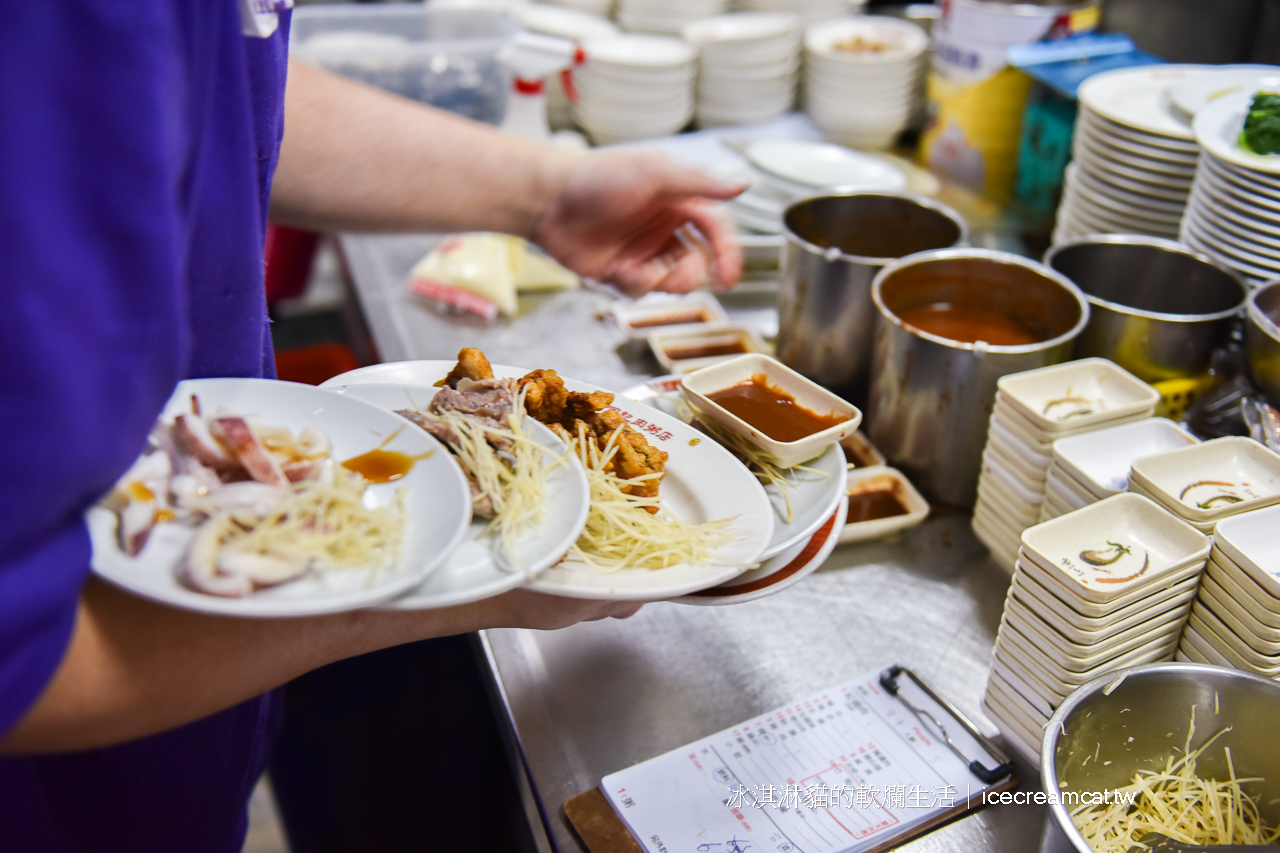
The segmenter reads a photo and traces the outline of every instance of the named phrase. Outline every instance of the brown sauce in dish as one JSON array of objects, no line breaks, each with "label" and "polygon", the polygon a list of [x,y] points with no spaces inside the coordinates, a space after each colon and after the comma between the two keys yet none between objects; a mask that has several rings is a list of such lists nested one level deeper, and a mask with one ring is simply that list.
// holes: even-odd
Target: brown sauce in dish
[{"label": "brown sauce in dish", "polygon": [[703,323],[708,321],[706,314],[702,311],[660,315],[630,321],[630,325],[635,328],[644,328],[669,325]]},{"label": "brown sauce in dish", "polygon": [[665,353],[668,358],[674,361],[704,358],[718,356],[725,356],[746,353],[747,349],[741,342],[736,340],[730,342],[695,345],[666,348]]},{"label": "brown sauce in dish", "polygon": [[995,346],[1014,346],[1038,343],[1042,338],[1016,318],[994,310],[945,302],[940,302],[909,309],[898,314],[899,318],[909,327],[951,340],[969,343],[982,341]]},{"label": "brown sauce in dish", "polygon": [[413,456],[397,451],[390,451],[379,448],[340,463],[342,467],[358,473],[372,484],[392,482],[406,476],[417,461],[430,457],[435,451],[429,451],[421,455]]},{"label": "brown sauce in dish", "polygon": [[893,489],[870,489],[865,491],[857,491],[849,494],[846,524],[887,518],[905,514],[909,511]]},{"label": "brown sauce in dish", "polygon": [[818,414],[803,407],[788,393],[769,384],[764,374],[756,374],[749,379],[706,395],[713,401],[776,441],[793,442],[848,420],[835,414]]}]

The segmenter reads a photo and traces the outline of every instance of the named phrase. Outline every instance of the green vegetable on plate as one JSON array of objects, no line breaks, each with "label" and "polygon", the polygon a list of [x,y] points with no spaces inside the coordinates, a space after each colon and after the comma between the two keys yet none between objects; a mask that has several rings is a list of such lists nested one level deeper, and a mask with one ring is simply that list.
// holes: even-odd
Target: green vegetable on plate
[{"label": "green vegetable on plate", "polygon": [[1239,140],[1240,146],[1246,150],[1259,155],[1269,155],[1280,154],[1280,93],[1259,92],[1255,96],[1246,116]]}]

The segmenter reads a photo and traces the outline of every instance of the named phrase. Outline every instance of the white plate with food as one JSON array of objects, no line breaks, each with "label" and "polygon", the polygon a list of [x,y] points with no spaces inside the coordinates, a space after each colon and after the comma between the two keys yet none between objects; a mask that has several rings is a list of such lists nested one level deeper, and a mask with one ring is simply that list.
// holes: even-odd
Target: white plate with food
[{"label": "white plate with food", "polygon": [[[621,568],[608,573],[585,562],[580,548],[592,549],[599,540],[584,535],[566,560],[548,569],[528,586],[538,591],[554,595],[611,600],[662,600],[723,583],[758,563],[772,537],[773,513],[767,496],[754,477],[725,450],[676,419],[631,400],[616,398],[604,411],[615,414],[667,455],[658,498],[662,513],[645,517],[694,527],[680,531],[681,543],[693,549],[692,541],[699,541],[706,557],[661,568]],[[432,385],[454,369],[455,362],[434,360],[382,364],[356,370],[330,380],[326,386],[386,383]],[[563,378],[565,390],[589,396],[603,391],[594,385]],[[495,377],[518,379],[531,372],[522,368],[491,365]],[[642,558],[652,561],[663,549],[643,549]],[[593,490],[593,510],[601,507]],[[712,528],[712,522],[720,522],[719,535]],[[589,517],[588,533],[596,529]],[[672,534],[670,530],[657,534],[658,538]]]},{"label": "white plate with food", "polygon": [[[306,385],[262,379],[202,379],[180,382],[158,420],[151,444],[109,496],[87,513],[95,571],[109,581],[142,596],[184,609],[237,616],[289,617],[359,609],[379,604],[423,582],[460,542],[472,515],[467,481],[437,440],[396,416],[361,401],[328,393]],[[353,470],[365,474],[369,484],[350,476]]]},{"label": "white plate with food", "polygon": [[841,503],[833,514],[805,541],[796,544],[782,553],[725,584],[695,592],[676,599],[678,603],[703,606],[713,606],[743,603],[770,596],[789,588],[821,567],[839,542],[846,516],[847,504]]},{"label": "white plate with food", "polygon": [[1213,101],[1197,113],[1194,123],[1195,136],[1200,145],[1212,155],[1237,167],[1273,175],[1280,174],[1280,156],[1256,154],[1242,147],[1240,140],[1246,117],[1249,113],[1253,98],[1253,92],[1242,92]]},{"label": "white plate with food", "polygon": [[[763,486],[774,512],[773,537],[760,559],[768,560],[808,539],[832,514],[846,496],[848,467],[844,453],[838,444],[833,444],[818,457],[786,471],[787,485],[770,483]],[[682,421],[693,416],[679,394],[683,376],[662,376],[624,391],[622,396],[646,404]]]},{"label": "white plate with food", "polygon": [[[568,451],[568,446],[546,427],[529,417],[522,427],[542,448],[543,479],[540,515],[522,528],[508,550],[487,519],[474,514],[468,533],[440,567],[421,584],[382,606],[387,609],[415,610],[451,606],[487,598],[518,587],[564,557],[581,532],[589,511],[590,495],[586,476],[580,463]],[[428,386],[376,384],[328,387],[330,391],[373,404],[384,411],[412,410],[424,412],[440,389]]]}]

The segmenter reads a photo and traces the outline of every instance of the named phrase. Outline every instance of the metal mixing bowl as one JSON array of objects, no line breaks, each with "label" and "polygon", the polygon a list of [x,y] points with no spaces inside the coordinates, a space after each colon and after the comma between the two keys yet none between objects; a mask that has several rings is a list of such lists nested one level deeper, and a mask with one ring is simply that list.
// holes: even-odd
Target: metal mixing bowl
[{"label": "metal mixing bowl", "polygon": [[1253,378],[1271,405],[1280,407],[1280,279],[1265,285],[1254,292],[1249,300],[1245,337]]},{"label": "metal mixing bowl", "polygon": [[[1197,748],[1223,729],[1231,728],[1197,759],[1197,774],[1222,781],[1230,777],[1222,747],[1229,747],[1237,778],[1260,777],[1263,781],[1244,785],[1246,793],[1260,797],[1260,813],[1271,826],[1280,821],[1280,683],[1243,671],[1190,663],[1162,663],[1129,668],[1123,681],[1107,695],[1105,690],[1119,679],[1118,672],[1105,675],[1080,687],[1061,703],[1046,727],[1042,750],[1042,781],[1045,792],[1111,790],[1132,784],[1134,771],[1162,769],[1168,756],[1180,757],[1185,746],[1192,708],[1196,708],[1196,729],[1191,748]],[[1072,823],[1067,805],[1050,805],[1041,847],[1042,853],[1065,851],[1093,852]]]},{"label": "metal mixing bowl", "polygon": [[1068,277],[1085,293],[1092,306],[1090,324],[1075,342],[1074,357],[1106,357],[1145,381],[1152,382],[1202,374],[1208,370],[1213,350],[1227,340],[1235,317],[1243,312],[1248,290],[1237,274],[1211,259],[1173,241],[1151,237],[1127,235],[1088,235],[1053,246],[1044,256],[1044,263]]}]

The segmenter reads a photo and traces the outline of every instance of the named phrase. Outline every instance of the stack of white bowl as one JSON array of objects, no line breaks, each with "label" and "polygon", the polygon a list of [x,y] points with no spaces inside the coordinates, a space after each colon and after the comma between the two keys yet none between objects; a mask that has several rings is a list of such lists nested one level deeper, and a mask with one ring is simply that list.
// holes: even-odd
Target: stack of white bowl
[{"label": "stack of white bowl", "polygon": [[695,21],[723,14],[728,10],[730,0],[618,0],[617,20],[625,29],[632,31],[678,35],[684,26]]},{"label": "stack of white bowl", "polygon": [[1203,66],[1154,65],[1103,72],[1087,79],[1079,88],[1079,103],[1073,143],[1073,163],[1068,167],[1053,237],[1054,243],[1091,233],[1142,234],[1177,239],[1179,224],[1188,200],[1200,151],[1190,126],[1169,100],[1169,87],[1199,72]]},{"label": "stack of white bowl", "polygon": [[700,50],[696,114],[699,126],[706,127],[764,122],[789,112],[793,104],[799,71],[800,29],[798,18],[793,14],[744,12],[719,16],[688,25],[682,29],[682,37]]},{"label": "stack of white bowl", "polygon": [[[546,0],[551,4],[607,18],[611,16],[615,0]],[[433,3],[439,0],[432,0]]]},{"label": "stack of white bowl", "polygon": [[1178,655],[1179,659],[1231,667],[1275,678],[1280,677],[1280,538],[1275,534],[1280,522],[1280,506],[1235,516],[1219,524],[1214,535],[1214,545],[1189,622],[1184,631]]},{"label": "stack of white bowl", "polygon": [[908,180],[903,171],[882,158],[833,144],[791,140],[761,140],[747,145],[743,152],[749,167],[734,176],[748,183],[748,190],[723,206],[739,226],[764,234],[781,234],[781,218],[786,207],[798,200],[831,191],[899,191],[906,188]]},{"label": "stack of white bowl", "polygon": [[1129,481],[1129,491],[1149,497],[1167,510],[1205,533],[1212,533],[1217,523],[1232,516],[1280,503],[1280,455],[1248,437],[1225,437],[1180,449],[1145,457],[1134,462]]},{"label": "stack of white bowl", "polygon": [[612,37],[588,40],[584,45],[588,61],[574,73],[579,102],[573,108],[574,120],[600,145],[669,135],[683,129],[692,120],[694,104],[693,93],[697,51],[682,40],[659,36],[624,34]]},{"label": "stack of white bowl", "polygon": [[804,108],[828,138],[857,148],[886,149],[917,117],[921,104],[921,81],[929,39],[922,27],[904,19],[876,16],[860,16],[827,21],[809,26],[804,35],[805,63]]},{"label": "stack of white bowl", "polygon": [[736,0],[735,8],[746,11],[784,12],[796,14],[804,26],[859,11],[866,5],[866,0]]},{"label": "stack of white bowl", "polygon": [[1152,416],[1160,399],[1158,391],[1106,359],[1091,358],[1010,375],[1000,378],[984,452],[973,521],[974,533],[990,551],[994,559],[1010,572],[1014,569],[1022,532],[1039,522],[1055,440]]},{"label": "stack of white bowl", "polygon": [[1210,548],[1210,539],[1143,497],[1126,493],[1111,497],[1069,515],[1033,527],[1023,534],[1017,565],[993,652],[992,668],[983,707],[1008,740],[1033,763],[1038,763],[1041,731],[1058,704],[1078,686],[1104,674],[1140,664],[1168,660],[1175,654]]},{"label": "stack of white bowl", "polygon": [[[618,34],[619,30],[612,22],[599,15],[544,3],[532,3],[512,9],[512,14],[523,23],[528,30],[545,35],[566,39],[582,44],[593,39],[609,38]],[[561,74],[554,74],[546,79],[547,122],[553,131],[573,127],[570,99],[564,89]]]},{"label": "stack of white bowl", "polygon": [[1280,155],[1258,156],[1241,148],[1238,140],[1251,99],[1250,93],[1214,101],[1197,113],[1194,125],[1196,137],[1204,151],[1181,229],[1181,240],[1236,271],[1256,286],[1280,276]]},{"label": "stack of white bowl", "polygon": [[1040,518],[1041,523],[1127,490],[1133,461],[1200,442],[1172,421],[1164,418],[1149,418],[1054,441]]}]

